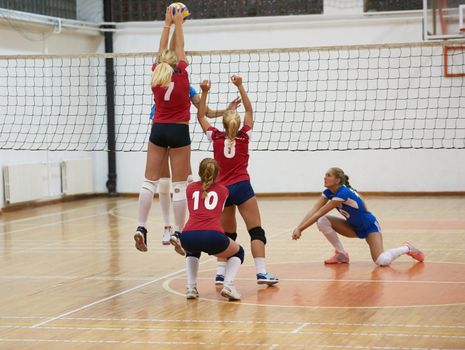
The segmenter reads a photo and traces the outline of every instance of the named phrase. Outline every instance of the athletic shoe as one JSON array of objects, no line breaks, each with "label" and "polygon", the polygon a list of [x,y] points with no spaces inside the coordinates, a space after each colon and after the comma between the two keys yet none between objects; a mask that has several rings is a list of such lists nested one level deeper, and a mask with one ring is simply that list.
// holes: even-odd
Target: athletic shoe
[{"label": "athletic shoe", "polygon": [[224,283],[224,275],[218,274],[216,274],[215,281],[215,285],[223,285]]},{"label": "athletic shoe", "polygon": [[185,252],[181,245],[180,240],[180,232],[176,232],[170,236],[170,241],[171,245],[173,245],[176,252],[181,255],[184,256],[185,256]]},{"label": "athletic shoe", "polygon": [[229,299],[229,301],[237,301],[241,299],[241,294],[237,291],[233,285],[224,285],[222,290],[221,291],[221,295],[224,297]]},{"label": "athletic shoe", "polygon": [[136,250],[137,248],[139,251],[146,252],[147,250],[147,231],[145,227],[139,226],[138,226],[136,230],[136,232],[134,236]]},{"label": "athletic shoe", "polygon": [[409,242],[405,242],[401,245],[408,247],[409,251],[408,250],[407,255],[411,256],[414,259],[420,262],[423,262],[425,257],[423,252],[416,248],[410,243]]},{"label": "athletic shoe", "polygon": [[199,295],[198,291],[195,285],[194,287],[190,288],[188,286],[186,293],[186,299],[196,299],[200,296]]},{"label": "athletic shoe", "polygon": [[257,284],[261,285],[262,284],[273,285],[278,283],[279,281],[279,279],[270,273],[264,273],[266,274],[261,273],[257,273],[259,274],[256,274],[257,282]]},{"label": "athletic shoe", "polygon": [[170,238],[172,229],[171,226],[165,226],[164,229],[162,240],[162,245],[170,245]]},{"label": "athletic shoe", "polygon": [[324,261],[325,264],[334,264],[349,263],[349,254],[346,252],[341,252],[335,251],[335,255],[329,258]]}]

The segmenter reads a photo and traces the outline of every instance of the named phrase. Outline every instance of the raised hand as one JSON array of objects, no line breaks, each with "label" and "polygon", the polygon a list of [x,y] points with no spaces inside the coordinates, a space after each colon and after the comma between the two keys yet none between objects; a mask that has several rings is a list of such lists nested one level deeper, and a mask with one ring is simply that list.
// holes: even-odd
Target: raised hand
[{"label": "raised hand", "polygon": [[241,103],[242,102],[240,97],[238,97],[229,103],[227,110],[236,110],[240,107]]},{"label": "raised hand", "polygon": [[165,18],[165,26],[171,26],[171,25],[173,21],[172,9],[171,7],[167,7],[166,9]]},{"label": "raised hand", "polygon": [[200,85],[202,92],[208,92],[210,89],[211,85],[211,81],[209,80],[203,80],[201,84]]},{"label": "raised hand", "polygon": [[172,16],[174,24],[182,24],[184,20],[184,17],[181,11],[181,9],[177,8],[175,8],[173,12],[174,12],[173,16]]},{"label": "raised hand", "polygon": [[238,87],[242,85],[242,77],[241,77],[237,75],[233,75],[231,78],[232,83],[236,86]]}]

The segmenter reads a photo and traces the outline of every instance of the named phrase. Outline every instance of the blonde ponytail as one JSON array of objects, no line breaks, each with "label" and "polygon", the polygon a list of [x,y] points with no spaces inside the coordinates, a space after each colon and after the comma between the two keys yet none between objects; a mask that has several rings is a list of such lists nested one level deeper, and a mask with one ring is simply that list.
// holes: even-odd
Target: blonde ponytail
[{"label": "blonde ponytail", "polygon": [[217,161],[211,158],[206,158],[201,161],[199,168],[199,174],[202,184],[202,188],[204,191],[202,194],[202,198],[206,198],[208,189],[212,186],[218,174],[219,169]]},{"label": "blonde ponytail", "polygon": [[232,148],[234,144],[235,138],[236,137],[239,130],[240,125],[241,121],[239,116],[237,112],[233,110],[228,110],[224,113],[223,120],[223,124],[225,131],[226,136],[226,140],[225,140],[227,148]]},{"label": "blonde ponytail", "polygon": [[177,66],[178,60],[176,55],[173,51],[167,50],[163,50],[160,54],[157,59],[157,64],[154,71],[153,71],[151,83],[152,87],[159,85],[165,87],[169,86],[172,78],[173,70]]}]

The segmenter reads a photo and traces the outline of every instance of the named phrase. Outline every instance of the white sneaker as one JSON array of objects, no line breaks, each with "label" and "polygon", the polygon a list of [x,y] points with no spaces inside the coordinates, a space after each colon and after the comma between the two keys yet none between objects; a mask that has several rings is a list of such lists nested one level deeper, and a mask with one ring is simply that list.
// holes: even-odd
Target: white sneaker
[{"label": "white sneaker", "polygon": [[229,299],[229,301],[238,301],[241,299],[241,295],[236,289],[233,285],[224,285],[222,290],[221,291],[221,295],[224,297]]},{"label": "white sneaker", "polygon": [[198,291],[195,285],[194,287],[190,288],[188,286],[186,293],[186,299],[196,299],[200,296],[199,295]]},{"label": "white sneaker", "polygon": [[183,256],[185,256],[185,252],[181,245],[180,238],[180,233],[178,232],[174,232],[170,237],[170,244],[174,246],[175,251],[179,254]]},{"label": "white sneaker", "polygon": [[172,227],[170,226],[165,226],[162,238],[162,245],[170,245],[170,238],[172,230]]}]

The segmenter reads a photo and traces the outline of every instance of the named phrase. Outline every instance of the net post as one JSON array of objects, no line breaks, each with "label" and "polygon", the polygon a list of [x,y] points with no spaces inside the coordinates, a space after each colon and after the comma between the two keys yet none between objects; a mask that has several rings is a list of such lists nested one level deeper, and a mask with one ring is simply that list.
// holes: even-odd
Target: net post
[{"label": "net post", "polygon": [[[108,178],[106,185],[110,196],[116,196],[117,192],[116,153],[115,121],[115,103],[114,88],[115,90],[114,81],[114,58],[105,58],[106,94],[107,116],[107,133],[108,155]],[[104,31],[105,47],[105,53],[113,53],[113,31]],[[104,4],[104,22],[108,23],[112,21],[111,6],[111,0],[103,0]],[[103,25],[102,28],[109,29],[114,29],[115,25]]]}]

